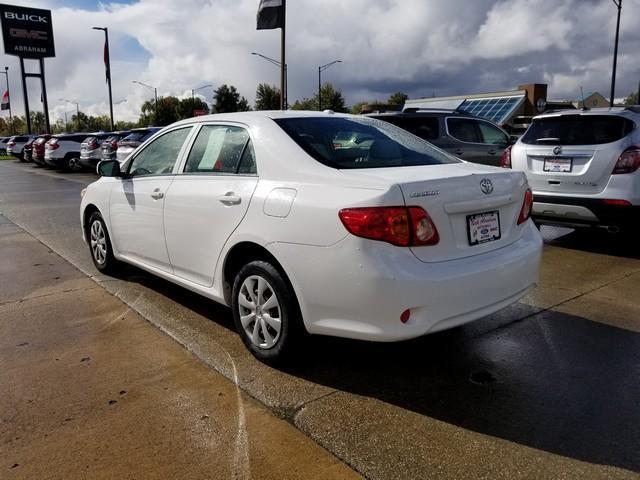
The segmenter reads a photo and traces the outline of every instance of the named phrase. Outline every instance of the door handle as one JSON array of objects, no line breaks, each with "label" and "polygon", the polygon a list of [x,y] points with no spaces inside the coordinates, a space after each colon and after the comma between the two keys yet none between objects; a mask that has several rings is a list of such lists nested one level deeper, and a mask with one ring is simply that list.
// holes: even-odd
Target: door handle
[{"label": "door handle", "polygon": [[217,199],[223,204],[227,206],[237,205],[241,203],[241,197],[237,196],[233,191],[225,193],[223,196],[221,196]]},{"label": "door handle", "polygon": [[496,151],[497,150],[491,149],[489,151],[488,149],[488,154],[493,155],[495,155]]},{"label": "door handle", "polygon": [[151,194],[151,197],[156,200],[162,199],[164,197],[164,193],[160,191],[160,188],[155,188]]},{"label": "door handle", "polygon": [[456,149],[454,153],[457,155],[461,155],[463,154],[463,150],[461,149]]}]

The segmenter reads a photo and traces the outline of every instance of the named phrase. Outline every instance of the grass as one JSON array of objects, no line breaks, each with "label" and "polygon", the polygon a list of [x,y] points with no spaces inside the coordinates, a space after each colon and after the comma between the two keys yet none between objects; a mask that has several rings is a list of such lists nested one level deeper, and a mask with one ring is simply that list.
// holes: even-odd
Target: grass
[{"label": "grass", "polygon": [[6,155],[0,155],[0,161],[3,160],[11,160],[15,159],[15,157]]}]

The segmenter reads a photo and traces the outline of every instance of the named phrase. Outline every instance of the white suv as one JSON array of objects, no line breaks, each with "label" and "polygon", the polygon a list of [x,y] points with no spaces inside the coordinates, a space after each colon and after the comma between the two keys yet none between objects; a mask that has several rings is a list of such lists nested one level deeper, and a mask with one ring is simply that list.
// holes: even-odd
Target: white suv
[{"label": "white suv", "polygon": [[622,229],[637,230],[640,216],[640,107],[586,109],[584,110],[567,110],[548,113],[535,117],[527,132],[510,148],[503,153],[502,166],[525,172],[534,194],[533,219],[538,224],[604,227],[613,232]]}]

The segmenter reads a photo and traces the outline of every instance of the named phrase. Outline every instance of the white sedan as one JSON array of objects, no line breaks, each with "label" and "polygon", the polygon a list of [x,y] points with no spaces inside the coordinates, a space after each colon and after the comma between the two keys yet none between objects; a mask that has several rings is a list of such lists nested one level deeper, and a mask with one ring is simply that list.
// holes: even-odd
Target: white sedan
[{"label": "white sedan", "polygon": [[[122,166],[116,161],[102,161],[97,168],[102,177],[83,192],[81,211],[82,230],[97,269],[108,274],[125,261],[232,308],[237,331],[250,351],[262,361],[280,361],[299,348],[307,333],[377,341],[398,341],[461,325],[500,310],[521,298],[537,281],[543,241],[530,219],[532,196],[523,173],[462,162],[401,129],[382,121],[356,116],[311,112],[251,112],[204,116],[175,123],[150,137]],[[346,132],[369,141],[336,148],[335,137]]]}]

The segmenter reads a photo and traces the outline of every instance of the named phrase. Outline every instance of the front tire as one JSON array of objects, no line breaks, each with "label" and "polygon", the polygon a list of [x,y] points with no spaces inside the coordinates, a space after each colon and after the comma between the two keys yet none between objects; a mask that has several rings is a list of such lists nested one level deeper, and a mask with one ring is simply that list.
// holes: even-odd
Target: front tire
[{"label": "front tire", "polygon": [[114,257],[109,235],[104,221],[100,213],[96,211],[90,217],[87,227],[87,236],[89,243],[90,253],[94,264],[101,273],[108,274],[112,274],[118,270],[120,264]]},{"label": "front tire", "polygon": [[255,357],[263,362],[271,364],[281,364],[298,350],[305,334],[301,316],[294,292],[280,272],[271,264],[265,261],[260,260],[250,262],[240,269],[234,280],[232,292],[232,307],[235,326],[243,342]]}]

